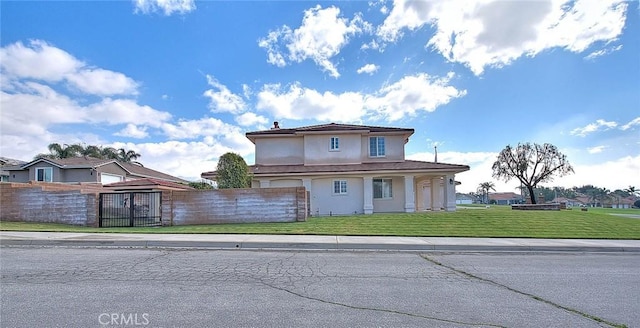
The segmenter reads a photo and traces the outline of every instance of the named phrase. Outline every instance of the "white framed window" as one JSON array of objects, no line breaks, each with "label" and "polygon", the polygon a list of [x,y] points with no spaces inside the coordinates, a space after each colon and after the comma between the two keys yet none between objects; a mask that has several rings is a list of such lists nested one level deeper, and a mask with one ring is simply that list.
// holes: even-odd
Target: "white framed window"
[{"label": "white framed window", "polygon": [[369,156],[372,157],[384,157],[385,155],[385,137],[370,137],[369,140],[370,144],[369,145]]},{"label": "white framed window", "polygon": [[332,151],[339,151],[339,137],[331,137],[330,140],[329,150]]},{"label": "white framed window", "polygon": [[53,168],[51,167],[40,167],[35,169],[35,179],[36,181],[49,182],[53,182]]},{"label": "white framed window", "polygon": [[389,199],[393,197],[392,184],[392,179],[373,179],[373,199]]},{"label": "white framed window", "polygon": [[347,194],[347,181],[345,180],[334,180],[333,183],[333,194],[336,195],[342,195]]}]

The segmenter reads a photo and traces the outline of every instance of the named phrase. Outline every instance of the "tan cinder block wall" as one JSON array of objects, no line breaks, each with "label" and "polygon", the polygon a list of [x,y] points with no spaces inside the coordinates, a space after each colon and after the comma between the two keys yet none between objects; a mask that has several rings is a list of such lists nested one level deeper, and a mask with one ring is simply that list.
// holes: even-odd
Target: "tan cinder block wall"
[{"label": "tan cinder block wall", "polygon": [[79,185],[45,184],[30,184],[0,183],[0,220],[8,221],[41,222],[96,226],[98,213],[98,193],[84,189]]},{"label": "tan cinder block wall", "polygon": [[214,224],[219,223],[281,222],[305,221],[307,217],[308,195],[304,187],[293,187],[289,188],[265,188],[243,189],[207,190],[191,191],[163,191],[162,202],[162,219],[164,225]]},{"label": "tan cinder block wall", "polygon": [[[309,194],[304,187],[285,188],[233,189],[196,191],[162,191],[162,224],[167,225],[264,222],[285,222],[306,221],[309,208]],[[0,220],[9,221],[42,222],[84,225],[97,227],[98,223],[99,192],[104,191],[101,186],[91,185],[70,185],[54,183],[0,183]]]}]

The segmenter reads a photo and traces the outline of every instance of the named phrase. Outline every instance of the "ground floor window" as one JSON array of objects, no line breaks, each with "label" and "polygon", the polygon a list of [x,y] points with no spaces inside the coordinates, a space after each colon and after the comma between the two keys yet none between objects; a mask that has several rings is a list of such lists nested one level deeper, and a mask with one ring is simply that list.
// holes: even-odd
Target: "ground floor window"
[{"label": "ground floor window", "polygon": [[373,195],[374,199],[387,199],[393,197],[392,188],[392,179],[373,179]]},{"label": "ground floor window", "polygon": [[336,180],[334,181],[333,182],[333,194],[346,194],[347,192],[347,181],[345,180]]},{"label": "ground floor window", "polygon": [[53,182],[52,176],[53,174],[53,168],[51,167],[46,167],[42,168],[36,168],[35,173],[36,181],[49,182]]}]

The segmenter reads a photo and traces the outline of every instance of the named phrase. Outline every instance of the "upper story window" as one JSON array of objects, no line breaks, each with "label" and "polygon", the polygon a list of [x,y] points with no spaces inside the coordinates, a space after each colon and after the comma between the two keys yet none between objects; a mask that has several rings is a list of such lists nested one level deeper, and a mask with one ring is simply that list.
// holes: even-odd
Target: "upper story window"
[{"label": "upper story window", "polygon": [[385,137],[370,137],[369,140],[370,141],[369,148],[369,156],[372,157],[384,157],[386,153],[385,152]]},{"label": "upper story window", "polygon": [[35,179],[36,181],[49,182],[53,182],[52,175],[53,177],[53,168],[51,167],[44,167],[42,168],[36,168],[35,171]]},{"label": "upper story window", "polygon": [[347,194],[347,181],[345,180],[337,180],[333,181],[333,194],[339,195],[342,194]]},{"label": "upper story window", "polygon": [[332,151],[337,151],[340,149],[339,146],[339,137],[331,137],[330,140],[329,150]]}]

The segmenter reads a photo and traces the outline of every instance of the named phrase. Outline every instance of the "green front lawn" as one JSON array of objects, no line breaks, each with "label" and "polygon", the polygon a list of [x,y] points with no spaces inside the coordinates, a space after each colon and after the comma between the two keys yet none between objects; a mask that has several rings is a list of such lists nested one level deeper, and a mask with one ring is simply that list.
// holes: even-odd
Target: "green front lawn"
[{"label": "green front lawn", "polygon": [[15,231],[93,232],[146,233],[217,233],[240,234],[301,234],[326,235],[406,236],[486,237],[560,238],[633,239],[640,239],[640,218],[632,218],[612,215],[609,213],[632,215],[640,215],[640,209],[590,209],[586,212],[577,209],[562,211],[513,211],[507,206],[492,206],[488,208],[460,208],[455,212],[417,213],[401,213],[312,218],[305,222],[287,223],[234,224],[159,227],[121,228],[91,228],[56,224],[0,222],[0,230]]}]

